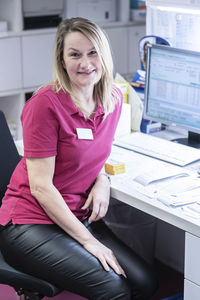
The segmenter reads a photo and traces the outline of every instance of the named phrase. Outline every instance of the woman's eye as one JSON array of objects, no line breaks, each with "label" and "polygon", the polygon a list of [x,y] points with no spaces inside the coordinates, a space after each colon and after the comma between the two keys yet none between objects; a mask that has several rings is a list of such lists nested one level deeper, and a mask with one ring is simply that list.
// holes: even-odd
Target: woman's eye
[{"label": "woman's eye", "polygon": [[79,57],[79,54],[74,52],[74,53],[71,54],[72,57]]},{"label": "woman's eye", "polygon": [[91,55],[95,55],[97,53],[96,50],[92,50],[92,52],[91,50],[89,54]]}]

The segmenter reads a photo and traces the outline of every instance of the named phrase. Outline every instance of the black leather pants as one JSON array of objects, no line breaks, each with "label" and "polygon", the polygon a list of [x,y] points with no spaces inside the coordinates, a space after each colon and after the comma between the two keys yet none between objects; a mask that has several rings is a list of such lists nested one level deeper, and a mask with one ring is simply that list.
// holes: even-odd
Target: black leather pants
[{"label": "black leather pants", "polygon": [[111,300],[150,299],[150,297],[155,291],[157,287],[157,281],[154,274],[148,265],[118,239],[113,234],[102,221],[95,222],[89,225],[85,220],[84,224],[96,238],[108,247],[112,249],[118,260],[125,271],[127,279],[122,276],[117,275],[111,268],[109,272],[105,271],[99,261],[92,255],[88,252],[76,241],[67,234],[55,224],[46,225],[40,224],[18,225],[9,224],[3,228],[0,233],[0,247],[6,261],[15,268],[19,270],[50,282],[62,289],[70,291],[92,300]]}]

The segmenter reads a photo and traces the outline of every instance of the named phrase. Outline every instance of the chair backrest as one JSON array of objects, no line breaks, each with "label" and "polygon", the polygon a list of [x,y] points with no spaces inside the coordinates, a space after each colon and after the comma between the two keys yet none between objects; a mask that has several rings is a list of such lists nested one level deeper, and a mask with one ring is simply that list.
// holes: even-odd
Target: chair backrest
[{"label": "chair backrest", "polygon": [[[24,299],[30,299],[37,300],[41,299],[46,296],[49,297],[54,297],[62,291],[50,283],[27,274],[21,272],[16,270],[6,263],[0,251],[0,283],[5,284],[11,286],[16,290],[19,295],[24,295]],[[16,166],[21,158],[16,147],[8,126],[4,115],[2,111],[0,111],[0,205],[1,207],[1,202],[6,190],[10,180],[10,178]]]},{"label": "chair backrest", "polygon": [[18,152],[8,126],[3,112],[1,110],[0,113],[0,207],[1,205],[1,201],[4,195],[11,176],[16,166],[20,160],[21,158]]}]

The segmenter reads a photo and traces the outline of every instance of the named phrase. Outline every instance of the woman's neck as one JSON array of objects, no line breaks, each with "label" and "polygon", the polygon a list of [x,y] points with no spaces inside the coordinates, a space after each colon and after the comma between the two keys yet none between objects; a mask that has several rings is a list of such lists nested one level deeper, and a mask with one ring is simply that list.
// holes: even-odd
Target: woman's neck
[{"label": "woman's neck", "polygon": [[80,91],[74,90],[71,96],[72,96],[72,100],[74,101],[75,105],[79,107],[82,112],[83,112],[86,117],[91,117],[94,113],[96,110],[96,102],[93,96],[93,90],[91,91],[84,91],[84,93]]}]

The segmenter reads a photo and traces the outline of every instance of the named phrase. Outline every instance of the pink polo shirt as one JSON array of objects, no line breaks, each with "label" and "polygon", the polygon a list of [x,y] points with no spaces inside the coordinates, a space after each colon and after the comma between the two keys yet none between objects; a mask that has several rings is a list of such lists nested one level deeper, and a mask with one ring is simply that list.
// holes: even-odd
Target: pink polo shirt
[{"label": "pink polo shirt", "polygon": [[[88,210],[82,210],[81,208],[85,202],[90,188],[103,166],[110,153],[114,135],[118,122],[120,116],[123,96],[118,88],[114,88],[117,93],[115,93],[116,103],[114,111],[108,115],[104,121],[102,119],[104,115],[104,110],[100,103],[93,117],[85,119],[82,112],[75,106],[68,93],[62,91],[55,93],[50,86],[43,88],[36,94],[25,104],[21,117],[23,129],[24,153],[24,157],[47,157],[56,156],[55,170],[53,180],[54,185],[59,191],[72,212],[81,220],[85,219],[88,214]],[[25,158],[21,159],[13,174],[5,196],[4,196],[0,210],[0,222],[3,226],[12,220],[13,224],[23,224],[38,223],[49,224],[53,223],[30,192]],[[85,132],[79,139],[77,135],[77,128],[84,128]],[[84,139],[85,133],[93,133],[93,139]]]}]

